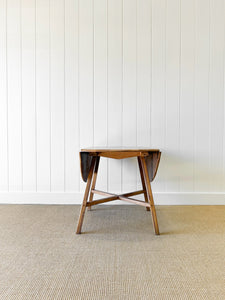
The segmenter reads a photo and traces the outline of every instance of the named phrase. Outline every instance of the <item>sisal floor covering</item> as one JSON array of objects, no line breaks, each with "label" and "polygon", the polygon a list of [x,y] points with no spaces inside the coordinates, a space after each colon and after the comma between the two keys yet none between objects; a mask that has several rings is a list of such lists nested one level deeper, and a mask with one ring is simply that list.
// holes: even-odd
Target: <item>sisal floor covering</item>
[{"label": "sisal floor covering", "polygon": [[156,237],[153,233],[150,213],[141,207],[129,205],[109,206],[99,206],[90,211],[86,211],[83,227],[84,234],[76,235],[75,232],[80,206],[16,205],[0,205],[0,299],[94,299],[98,300],[105,299],[197,299],[208,299],[212,300],[225,299],[225,206],[163,206],[157,207],[158,218],[161,235]]}]

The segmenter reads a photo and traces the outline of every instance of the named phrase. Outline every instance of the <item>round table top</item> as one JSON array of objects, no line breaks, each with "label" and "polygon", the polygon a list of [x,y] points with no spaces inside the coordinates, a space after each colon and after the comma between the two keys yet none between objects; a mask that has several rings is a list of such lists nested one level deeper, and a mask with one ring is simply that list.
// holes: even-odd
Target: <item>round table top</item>
[{"label": "round table top", "polygon": [[94,148],[89,148],[81,149],[81,152],[138,152],[160,152],[160,150],[158,149],[152,149],[143,147],[139,148],[118,147],[112,148],[114,147],[110,148],[105,147],[105,148],[96,147]]}]

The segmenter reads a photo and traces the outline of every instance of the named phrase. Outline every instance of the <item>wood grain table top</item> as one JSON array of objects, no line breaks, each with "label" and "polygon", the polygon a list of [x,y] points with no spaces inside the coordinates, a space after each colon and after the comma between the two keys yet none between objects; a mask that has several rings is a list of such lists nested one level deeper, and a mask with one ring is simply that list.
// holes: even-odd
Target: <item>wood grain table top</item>
[{"label": "wood grain table top", "polygon": [[116,159],[123,159],[135,157],[145,157],[148,169],[149,169],[149,177],[151,182],[154,178],[157,171],[160,159],[161,153],[159,149],[139,148],[128,148],[124,147],[118,148],[93,148],[89,148],[81,149],[80,154],[80,161],[82,178],[86,183],[91,166],[91,162],[93,157],[102,157]]},{"label": "wood grain table top", "polygon": [[101,152],[160,152],[160,150],[159,149],[141,148],[131,148],[121,147],[109,148],[105,147],[105,148],[96,147],[94,148],[89,148],[81,149],[81,152],[92,152],[96,153]]}]

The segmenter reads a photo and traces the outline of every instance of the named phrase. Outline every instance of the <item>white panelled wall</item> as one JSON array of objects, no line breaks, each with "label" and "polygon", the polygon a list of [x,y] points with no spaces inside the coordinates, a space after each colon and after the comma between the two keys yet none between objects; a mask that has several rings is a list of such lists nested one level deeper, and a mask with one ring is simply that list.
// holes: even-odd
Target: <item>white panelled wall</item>
[{"label": "white panelled wall", "polygon": [[[81,181],[79,166],[79,148],[91,146],[120,146],[161,148],[162,158],[157,177],[153,183],[156,204],[225,204],[225,17],[225,0],[0,0],[0,203],[80,203],[85,184]],[[101,159],[97,187],[117,192],[136,189],[140,184],[136,161],[132,159],[121,161]]]}]

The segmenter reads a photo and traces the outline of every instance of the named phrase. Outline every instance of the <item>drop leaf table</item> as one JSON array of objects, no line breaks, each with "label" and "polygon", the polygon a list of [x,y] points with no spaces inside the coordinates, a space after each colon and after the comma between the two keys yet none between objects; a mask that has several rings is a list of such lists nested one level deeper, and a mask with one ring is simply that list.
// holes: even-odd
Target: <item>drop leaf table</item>
[{"label": "drop leaf table", "polygon": [[[82,149],[80,152],[80,159],[81,173],[83,181],[87,182],[82,205],[81,206],[80,214],[76,233],[81,234],[82,225],[86,208],[91,209],[91,206],[115,200],[121,200],[146,207],[146,210],[151,211],[151,213],[155,234],[159,236],[159,230],[151,186],[151,183],[154,179],[156,175],[160,159],[161,153],[159,149],[148,149],[144,148],[138,149],[128,149],[124,148],[116,149],[111,148],[97,149],[88,148],[90,149]],[[133,157],[137,157],[142,185],[142,189],[137,191],[120,194],[113,194],[95,189],[100,157],[104,157],[114,159],[124,159]],[[137,200],[129,197],[141,194],[144,194],[145,201]],[[93,200],[94,193],[107,197],[97,200]]]}]

